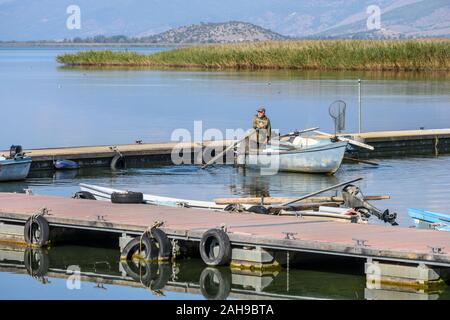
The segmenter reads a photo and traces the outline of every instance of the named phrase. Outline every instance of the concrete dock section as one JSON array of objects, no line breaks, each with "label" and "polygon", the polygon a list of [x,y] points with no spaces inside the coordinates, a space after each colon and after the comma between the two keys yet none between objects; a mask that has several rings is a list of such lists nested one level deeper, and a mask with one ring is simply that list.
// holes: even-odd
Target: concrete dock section
[{"label": "concrete dock section", "polygon": [[[45,170],[54,168],[54,161],[64,159],[76,161],[82,167],[114,167],[117,161],[124,161],[127,166],[139,166],[159,163],[172,164],[172,152],[176,147],[182,148],[192,160],[207,148],[218,150],[223,150],[233,142],[229,140],[219,141],[187,142],[180,144],[175,142],[159,143],[142,143],[102,146],[86,146],[53,148],[25,150],[25,153],[33,159],[31,170]],[[354,148],[348,153],[361,159],[414,156],[435,156],[450,153],[450,129],[432,129],[426,130],[385,131],[358,133],[346,133],[341,135],[372,145],[375,149],[372,151],[360,148]],[[0,155],[8,155],[9,151],[0,151]]]},{"label": "concrete dock section", "polygon": [[115,204],[99,201],[70,199],[61,197],[0,193],[0,222],[24,224],[31,216],[45,208],[49,211],[45,216],[50,226],[78,229],[102,231],[121,234],[139,235],[157,221],[164,221],[162,228],[169,238],[199,241],[206,230],[213,228],[225,228],[232,244],[238,246],[252,246],[270,249],[306,252],[364,258],[375,258],[379,260],[409,262],[450,267],[450,252],[439,251],[435,248],[450,248],[450,233],[379,225],[351,224],[325,220],[313,221],[302,218],[227,212],[195,209],[166,207],[135,204]]}]

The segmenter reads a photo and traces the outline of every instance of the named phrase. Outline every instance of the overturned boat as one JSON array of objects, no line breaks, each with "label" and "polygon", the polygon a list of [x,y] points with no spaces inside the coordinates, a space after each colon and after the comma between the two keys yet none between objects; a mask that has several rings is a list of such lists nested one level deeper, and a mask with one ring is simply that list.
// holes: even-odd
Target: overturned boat
[{"label": "overturned boat", "polygon": [[[165,206],[181,207],[198,208],[209,209],[224,210],[226,207],[226,205],[219,205],[214,202],[206,201],[202,201],[182,199],[152,195],[147,194],[143,194],[143,202],[147,204]],[[91,194],[97,200],[111,201],[113,194],[126,194],[127,191],[116,189],[93,185],[87,184],[80,184],[80,188],[82,192],[87,192],[87,194]]]},{"label": "overturned boat", "polygon": [[15,181],[25,180],[29,173],[32,161],[31,157],[27,157],[23,154],[21,146],[16,146],[12,145],[10,149],[10,153],[9,157],[0,156],[0,182]]}]

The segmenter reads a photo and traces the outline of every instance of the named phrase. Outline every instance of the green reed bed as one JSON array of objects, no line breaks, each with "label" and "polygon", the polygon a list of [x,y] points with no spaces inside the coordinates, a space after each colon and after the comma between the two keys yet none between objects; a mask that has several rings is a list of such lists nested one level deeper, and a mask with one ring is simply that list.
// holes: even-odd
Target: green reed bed
[{"label": "green reed bed", "polygon": [[137,66],[160,67],[226,69],[305,69],[330,70],[450,70],[450,39],[435,39],[433,40],[321,40],[299,41],[278,41],[232,44],[214,45],[200,45],[192,47],[175,49],[146,55],[133,52],[94,51],[85,51],[73,54],[63,54],[56,57],[59,63],[72,66]]}]

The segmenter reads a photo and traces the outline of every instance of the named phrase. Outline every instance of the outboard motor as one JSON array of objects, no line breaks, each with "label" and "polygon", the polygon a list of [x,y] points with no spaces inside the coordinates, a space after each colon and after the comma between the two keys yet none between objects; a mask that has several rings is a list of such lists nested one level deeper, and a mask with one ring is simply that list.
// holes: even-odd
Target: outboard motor
[{"label": "outboard motor", "polygon": [[17,157],[23,156],[23,151],[22,146],[18,145],[12,145],[10,148],[10,158],[13,159]]},{"label": "outboard motor", "polygon": [[396,221],[397,213],[390,213],[388,209],[383,212],[366,201],[361,191],[358,186],[352,185],[348,185],[343,188],[342,193],[345,205],[350,208],[352,208],[366,217],[364,218],[368,218],[372,215],[376,216],[379,219],[392,225],[399,225]]}]

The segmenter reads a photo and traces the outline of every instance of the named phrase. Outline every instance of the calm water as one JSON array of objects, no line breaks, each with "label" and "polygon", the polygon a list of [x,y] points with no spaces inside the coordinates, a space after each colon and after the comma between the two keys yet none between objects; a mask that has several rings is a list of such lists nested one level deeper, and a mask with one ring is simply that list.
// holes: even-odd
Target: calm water
[{"label": "calm water", "polygon": [[[284,132],[297,128],[319,126],[324,130],[332,131],[332,123],[328,115],[328,105],[337,98],[347,101],[346,132],[357,130],[357,78],[363,78],[363,130],[374,130],[432,128],[450,127],[450,78],[448,74],[334,73],[300,72],[222,72],[124,69],[102,70],[63,68],[54,61],[58,53],[81,49],[47,48],[0,48],[0,105],[2,112],[0,149],[6,149],[13,143],[29,148],[58,146],[131,143],[138,139],[146,141],[168,141],[173,130],[179,128],[193,129],[193,120],[203,120],[203,128],[247,128],[256,107],[262,103],[266,106],[274,128]],[[393,199],[373,203],[378,207],[398,212],[401,226],[408,228],[412,223],[405,213],[409,206],[449,213],[450,156],[378,160],[380,167],[345,164],[334,177],[281,173],[275,176],[259,176],[255,171],[243,171],[232,167],[218,166],[203,170],[193,166],[157,166],[146,168],[135,168],[114,172],[107,170],[83,170],[66,173],[43,172],[33,173],[26,182],[0,184],[0,192],[20,192],[30,187],[35,193],[68,196],[79,190],[78,184],[82,182],[169,196],[206,200],[227,196],[256,196],[264,193],[273,196],[297,196],[357,177],[365,178],[360,185],[365,194],[389,194]],[[66,290],[66,280],[50,272],[48,276],[51,284],[43,284],[27,274],[22,262],[8,260],[9,254],[0,250],[0,298],[132,298],[145,299],[160,298],[141,286],[119,285],[117,281],[107,285],[105,290],[88,281],[83,283],[82,290]],[[288,274],[284,271],[273,277],[263,293],[303,297],[361,299],[369,297],[361,270],[346,269],[343,273],[333,265],[327,270],[303,267]],[[114,280],[121,275],[116,250],[82,249],[75,247],[52,248],[48,253],[51,269],[63,270],[72,264],[85,266],[81,269],[95,273],[91,265],[106,260]],[[200,261],[181,262],[179,277],[198,286],[204,266]],[[171,287],[165,290],[165,298],[205,298],[201,292],[179,293]],[[449,298],[448,292],[444,290],[432,298]],[[231,284],[232,290],[243,290],[237,281]],[[139,48],[144,53],[163,49]]]}]

